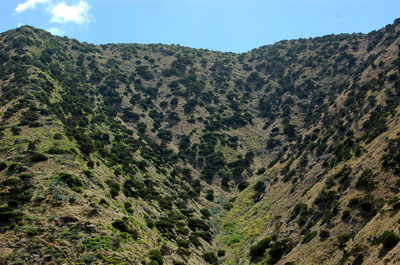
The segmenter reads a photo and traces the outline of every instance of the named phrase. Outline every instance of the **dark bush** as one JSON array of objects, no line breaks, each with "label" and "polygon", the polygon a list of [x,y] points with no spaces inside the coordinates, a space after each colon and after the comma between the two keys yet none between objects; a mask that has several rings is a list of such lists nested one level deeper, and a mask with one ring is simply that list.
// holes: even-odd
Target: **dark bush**
[{"label": "dark bush", "polygon": [[205,261],[210,264],[218,264],[218,259],[216,255],[212,252],[206,252],[208,253],[204,253],[202,256]]},{"label": "dark bush", "polygon": [[145,123],[141,122],[140,121],[137,125],[137,129],[140,134],[144,134],[146,130],[147,126]]},{"label": "dark bush", "polygon": [[155,225],[157,229],[163,232],[167,231],[173,228],[174,228],[174,224],[171,222],[167,220],[160,220],[155,222]]},{"label": "dark bush", "polygon": [[321,230],[319,233],[319,237],[322,239],[326,239],[329,238],[330,234],[329,230]]},{"label": "dark bush", "polygon": [[30,152],[29,157],[30,162],[34,162],[32,163],[39,162],[43,162],[48,160],[48,157],[45,155],[40,153],[34,152]]},{"label": "dark bush", "polygon": [[150,250],[149,253],[149,258],[154,261],[158,263],[158,265],[162,265],[163,263],[163,257],[160,251],[158,250]]},{"label": "dark bush", "polygon": [[58,134],[56,134],[52,137],[56,140],[59,140],[63,138],[62,134],[57,133]]},{"label": "dark bush", "polygon": [[146,216],[145,217],[146,224],[151,230],[155,225],[153,221],[150,217]]},{"label": "dark bush", "polygon": [[359,188],[363,188],[369,190],[374,190],[372,189],[376,188],[376,181],[374,180],[375,176],[375,174],[371,171],[373,170],[366,168],[368,169],[364,169],[361,175],[358,179],[356,183],[356,187]]},{"label": "dark bush", "polygon": [[309,242],[318,234],[317,231],[313,231],[309,233],[303,238],[302,243],[306,243],[305,244]]},{"label": "dark bush", "polygon": [[204,208],[200,210],[200,212],[207,220],[211,215],[208,209]]},{"label": "dark bush", "polygon": [[117,219],[112,222],[112,226],[117,229],[121,231],[121,232],[125,232],[132,235],[132,238],[135,240],[137,240],[138,236],[138,232],[134,229],[129,226],[128,224],[128,220],[124,218],[123,220],[121,219]]},{"label": "dark bush", "polygon": [[339,244],[340,247],[343,248],[345,247],[347,242],[349,241],[351,237],[350,234],[346,233],[342,233],[337,236],[337,240]]},{"label": "dark bush", "polygon": [[207,225],[204,221],[204,220],[196,218],[189,218],[188,221],[188,227],[192,230],[194,231],[198,229],[200,230],[207,231],[210,229],[209,225]]},{"label": "dark bush", "polygon": [[253,189],[257,192],[259,193],[263,193],[264,192],[266,187],[264,182],[262,181],[258,181],[254,187]]},{"label": "dark bush", "polygon": [[21,128],[14,126],[15,127],[11,127],[11,131],[13,135],[20,135],[21,131]]},{"label": "dark bush", "polygon": [[19,218],[24,214],[20,211],[19,211],[12,207],[4,206],[0,206],[0,225],[2,224],[6,224],[10,223],[14,220]]},{"label": "dark bush", "polygon": [[111,179],[108,179],[106,182],[107,184],[110,188],[110,193],[112,198],[116,198],[114,197],[118,196],[120,190],[120,186],[119,183],[116,182]]},{"label": "dark bush", "polygon": [[284,254],[290,252],[290,251],[292,247],[291,245],[292,243],[290,239],[283,239],[274,243],[271,247],[268,253],[271,257],[271,261],[270,261],[272,264],[278,262]]},{"label": "dark bush", "polygon": [[220,251],[219,249],[217,253],[218,257],[222,257],[225,256],[226,251],[222,249],[220,249]]},{"label": "dark bush", "polygon": [[198,231],[197,230],[196,235],[200,237],[206,241],[210,243],[212,242],[212,236],[210,232],[206,231]]},{"label": "dark bush", "polygon": [[256,244],[251,247],[250,250],[249,254],[252,260],[254,260],[263,256],[264,256],[266,250],[269,246],[271,241],[271,238],[269,237],[263,239]]},{"label": "dark bush", "polygon": [[0,162],[0,172],[6,169],[7,168],[7,164],[5,162],[1,161]]},{"label": "dark bush", "polygon": [[244,182],[240,182],[238,186],[238,188],[239,192],[243,191],[245,189],[249,186],[249,183],[246,181],[242,181]]},{"label": "dark bush", "polygon": [[63,172],[62,172],[58,174],[58,178],[65,183],[73,190],[79,192],[81,192],[81,188],[83,187],[83,182],[77,177],[71,174]]},{"label": "dark bush", "polygon": [[395,232],[391,231],[384,231],[382,235],[378,239],[380,243],[382,243],[384,248],[388,250],[389,250],[396,246],[400,239],[398,235]]},{"label": "dark bush", "polygon": [[266,172],[266,168],[262,167],[264,168],[260,168],[257,172],[257,175],[261,175]]}]

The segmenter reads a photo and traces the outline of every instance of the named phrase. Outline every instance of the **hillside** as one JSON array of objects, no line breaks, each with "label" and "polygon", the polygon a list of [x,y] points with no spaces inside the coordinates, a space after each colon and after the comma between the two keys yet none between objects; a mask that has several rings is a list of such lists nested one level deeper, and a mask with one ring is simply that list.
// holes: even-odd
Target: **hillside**
[{"label": "hillside", "polygon": [[0,264],[287,264],[400,264],[400,212],[400,19],[370,34],[340,34],[309,39],[287,40],[239,54],[218,52],[172,45],[110,44],[98,46],[52,35],[45,31],[26,26],[0,34]]}]

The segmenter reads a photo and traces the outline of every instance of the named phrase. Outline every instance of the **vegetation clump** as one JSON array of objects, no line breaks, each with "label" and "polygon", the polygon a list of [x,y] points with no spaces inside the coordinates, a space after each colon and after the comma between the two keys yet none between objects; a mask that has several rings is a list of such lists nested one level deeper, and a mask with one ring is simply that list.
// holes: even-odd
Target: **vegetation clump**
[{"label": "vegetation clump", "polygon": [[69,187],[73,190],[77,192],[81,192],[82,191],[82,187],[84,187],[84,185],[81,179],[71,174],[64,172],[60,172],[57,177]]},{"label": "vegetation clump", "polygon": [[126,218],[124,219],[117,219],[112,222],[112,226],[117,229],[121,231],[121,232],[125,232],[131,235],[134,240],[137,240],[138,238],[138,233],[135,229],[131,228],[129,224],[127,219]]},{"label": "vegetation clump", "polygon": [[400,240],[399,236],[394,232],[392,231],[384,231],[380,236],[378,239],[379,242],[382,243],[384,248],[389,250],[396,246],[397,244]]}]

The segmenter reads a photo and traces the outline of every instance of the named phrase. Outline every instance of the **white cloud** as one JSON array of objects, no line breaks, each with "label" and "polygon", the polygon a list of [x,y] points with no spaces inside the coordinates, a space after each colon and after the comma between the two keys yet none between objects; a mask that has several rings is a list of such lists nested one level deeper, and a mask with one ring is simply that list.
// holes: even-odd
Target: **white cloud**
[{"label": "white cloud", "polygon": [[80,2],[76,5],[68,5],[64,2],[62,2],[53,7],[51,7],[50,12],[53,16],[51,20],[51,22],[58,23],[64,23],[73,22],[79,24],[88,23],[90,20],[90,16],[88,12],[91,7],[90,6],[86,1],[78,1]]},{"label": "white cloud", "polygon": [[55,27],[53,27],[48,29],[47,30],[47,31],[54,35],[61,36],[65,34],[65,31],[63,29]]},{"label": "white cloud", "polygon": [[49,2],[49,0],[28,0],[24,3],[18,4],[15,10],[18,13],[24,11],[31,8],[35,8],[36,4],[40,4]]}]

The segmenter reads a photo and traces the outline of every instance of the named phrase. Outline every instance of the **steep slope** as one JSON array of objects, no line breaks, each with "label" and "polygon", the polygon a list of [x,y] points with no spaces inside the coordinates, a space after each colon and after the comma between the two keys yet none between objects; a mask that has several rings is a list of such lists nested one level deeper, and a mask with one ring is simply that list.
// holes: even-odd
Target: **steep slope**
[{"label": "steep slope", "polygon": [[400,100],[400,20],[382,29],[366,34],[342,34],[310,39],[283,41],[242,54],[223,53],[169,45],[110,44],[97,46],[51,35],[29,26],[0,34],[0,109],[1,113],[0,164],[0,255],[11,264],[61,263],[84,264],[215,264],[357,264],[398,263],[400,148],[399,104]]}]

